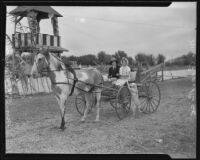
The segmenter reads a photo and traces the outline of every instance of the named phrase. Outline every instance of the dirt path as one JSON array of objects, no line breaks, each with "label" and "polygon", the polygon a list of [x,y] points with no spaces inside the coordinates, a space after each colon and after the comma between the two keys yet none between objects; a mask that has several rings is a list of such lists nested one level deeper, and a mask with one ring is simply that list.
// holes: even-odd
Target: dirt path
[{"label": "dirt path", "polygon": [[100,116],[101,121],[98,123],[93,122],[95,115],[94,110],[88,117],[85,123],[80,122],[80,117],[75,108],[73,96],[68,102],[66,118],[67,124],[64,132],[59,129],[60,121],[60,117],[58,107],[56,100],[52,95],[40,96],[36,96],[31,98],[21,99],[15,99],[9,107],[12,126],[6,129],[6,152],[9,153],[91,153],[136,154],[159,153],[168,154],[174,158],[195,158],[196,154],[196,132],[195,119],[190,116],[189,104],[187,99],[187,95],[192,86],[191,80],[187,79],[170,80],[160,84],[162,95],[161,103],[157,112],[148,115],[146,114],[140,113],[138,119],[130,116],[120,122],[109,103],[102,102],[101,117]]}]

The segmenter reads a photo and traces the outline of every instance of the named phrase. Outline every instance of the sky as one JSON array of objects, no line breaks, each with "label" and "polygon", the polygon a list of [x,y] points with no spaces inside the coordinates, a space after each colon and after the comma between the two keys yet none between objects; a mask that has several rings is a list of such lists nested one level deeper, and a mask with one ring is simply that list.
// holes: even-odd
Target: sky
[{"label": "sky", "polygon": [[[104,51],[108,54],[114,54],[117,50],[122,50],[126,52],[128,56],[132,56],[134,58],[137,53],[141,53],[152,54],[156,56],[160,53],[164,55],[168,59],[174,58],[186,54],[190,51],[196,53],[196,10],[196,2],[174,2],[168,7],[92,7],[51,6],[63,16],[58,18],[59,31],[61,38],[61,47],[68,49],[70,51],[63,53],[68,56],[73,55],[78,56],[88,54],[96,54],[101,51]],[[40,22],[41,33],[53,35],[53,31],[50,19],[47,19]],[[8,17],[7,19],[6,32],[10,36],[14,30],[14,26]],[[7,12],[13,10],[17,6],[7,6]],[[12,53],[11,47],[6,46],[6,53]],[[22,19],[22,25],[28,26],[26,19]]]}]

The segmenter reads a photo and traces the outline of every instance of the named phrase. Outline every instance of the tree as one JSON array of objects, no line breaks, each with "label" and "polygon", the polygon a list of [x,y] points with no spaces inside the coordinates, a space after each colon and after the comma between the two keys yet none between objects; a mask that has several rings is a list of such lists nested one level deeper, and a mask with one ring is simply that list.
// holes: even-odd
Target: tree
[{"label": "tree", "polygon": [[70,56],[68,57],[69,61],[77,61],[77,57],[72,55],[73,56]]},{"label": "tree", "polygon": [[160,64],[164,62],[166,58],[164,55],[160,54],[159,53],[156,59],[157,60],[157,64]]},{"label": "tree", "polygon": [[105,64],[108,65],[110,63],[111,59],[112,56],[110,54],[106,54]]},{"label": "tree", "polygon": [[128,61],[130,66],[134,66],[135,64],[135,62],[133,58],[131,57],[127,57]]},{"label": "tree", "polygon": [[195,62],[195,54],[193,52],[189,52],[188,54],[183,56],[184,58],[184,62],[185,60],[184,64],[186,65],[190,65]]},{"label": "tree", "polygon": [[117,53],[116,51],[114,57],[116,58],[119,63],[123,57],[126,57],[127,59],[127,53],[123,52],[125,51],[118,50]]},{"label": "tree", "polygon": [[109,63],[111,59],[111,55],[110,54],[106,54],[104,51],[100,51],[97,55],[98,62],[101,64],[109,64]]},{"label": "tree", "polygon": [[99,63],[104,64],[105,64],[106,54],[104,51],[100,51],[97,55],[97,56]]},{"label": "tree", "polygon": [[154,56],[155,55],[150,54],[149,56],[148,54],[146,59],[148,60],[146,60],[148,64],[148,65],[153,66],[154,66],[156,62],[155,63],[156,59]]},{"label": "tree", "polygon": [[[195,59],[196,55],[192,52],[188,52],[188,54],[180,56],[181,57],[176,57],[174,60],[173,58],[173,62],[171,62],[171,65],[183,65],[181,66],[186,65],[195,65],[196,57]],[[171,61],[172,61],[171,59],[170,62]]]},{"label": "tree", "polygon": [[147,57],[145,53],[138,53],[135,57],[136,61],[142,64],[146,64],[147,62]]},{"label": "tree", "polygon": [[97,63],[97,57],[95,55],[89,54],[87,55],[85,55],[78,57],[78,63],[84,65],[96,65]]}]

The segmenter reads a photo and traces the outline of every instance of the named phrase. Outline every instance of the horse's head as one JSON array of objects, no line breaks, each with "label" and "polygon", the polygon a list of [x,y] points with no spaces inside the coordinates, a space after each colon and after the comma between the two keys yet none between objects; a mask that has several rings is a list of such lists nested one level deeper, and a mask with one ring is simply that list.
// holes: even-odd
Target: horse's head
[{"label": "horse's head", "polygon": [[48,50],[43,50],[45,49],[41,50],[37,55],[35,55],[34,59],[34,63],[32,68],[31,75],[34,77],[32,78],[37,78],[41,76],[46,76],[48,75],[49,65],[49,61],[48,63],[49,57],[50,56]]}]

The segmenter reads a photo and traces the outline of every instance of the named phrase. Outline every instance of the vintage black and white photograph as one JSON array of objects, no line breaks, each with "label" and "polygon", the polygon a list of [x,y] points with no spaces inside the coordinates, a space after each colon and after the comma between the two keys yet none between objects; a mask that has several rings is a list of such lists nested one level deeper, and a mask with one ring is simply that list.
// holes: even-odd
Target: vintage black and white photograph
[{"label": "vintage black and white photograph", "polygon": [[196,19],[197,2],[173,2],[167,7],[117,6],[6,6],[5,69],[4,87],[5,91],[5,131],[6,153],[55,154],[166,154],[173,158],[196,158]]}]

